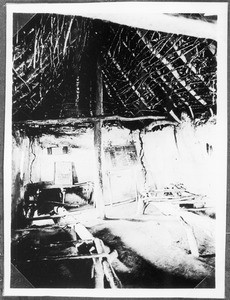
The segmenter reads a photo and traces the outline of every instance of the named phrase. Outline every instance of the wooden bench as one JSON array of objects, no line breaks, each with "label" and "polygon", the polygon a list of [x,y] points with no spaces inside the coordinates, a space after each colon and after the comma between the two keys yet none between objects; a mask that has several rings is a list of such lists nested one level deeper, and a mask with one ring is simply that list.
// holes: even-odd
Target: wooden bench
[{"label": "wooden bench", "polygon": [[196,208],[197,210],[205,208],[204,207],[205,201],[202,200],[205,196],[197,194],[192,193],[188,191],[184,188],[176,188],[172,187],[174,188],[159,189],[151,190],[144,194],[138,196],[138,213],[140,213],[144,214],[146,209],[150,204],[159,203],[163,202],[166,203],[177,205],[182,207],[183,205],[186,209],[186,205],[193,205],[188,209],[194,208],[195,203],[196,204],[200,204],[200,208]]}]

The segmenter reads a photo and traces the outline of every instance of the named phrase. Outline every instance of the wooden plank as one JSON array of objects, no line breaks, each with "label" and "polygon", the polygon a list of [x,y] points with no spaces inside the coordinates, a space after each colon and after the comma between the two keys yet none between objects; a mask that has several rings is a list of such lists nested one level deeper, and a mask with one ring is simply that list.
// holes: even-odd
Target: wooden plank
[{"label": "wooden plank", "polygon": [[188,241],[192,256],[199,257],[199,252],[197,242],[193,231],[193,227],[184,220],[183,217],[180,216],[179,219],[184,228],[185,229]]},{"label": "wooden plank", "polygon": [[84,226],[80,223],[76,223],[78,224],[75,224],[73,228],[78,236],[79,236],[81,240],[93,240],[94,238],[92,234],[87,230],[85,226]]},{"label": "wooden plank", "polygon": [[[52,261],[67,260],[71,260],[88,259],[94,259],[92,260],[98,259],[104,257],[108,256],[107,255],[106,253],[100,253],[102,254],[97,254],[79,255],[71,255],[53,256],[49,256],[43,257],[36,259],[28,259],[24,262],[31,263],[29,262],[47,261]],[[18,261],[17,263],[19,263]]]},{"label": "wooden plank", "polygon": [[203,204],[205,203],[201,201],[191,200],[185,201],[187,200],[164,200],[160,201],[147,201],[145,202],[144,200],[144,205],[148,206],[149,204],[153,204],[154,206],[154,203],[164,203],[173,204],[177,205],[176,204],[180,205],[189,204]]},{"label": "wooden plank", "polygon": [[147,203],[150,202],[165,202],[172,203],[176,202],[181,203],[179,202],[185,203],[185,201],[189,201],[187,202],[192,203],[200,201],[201,200],[196,200],[197,197],[195,196],[181,196],[183,197],[177,196],[168,196],[160,197],[154,196],[156,197],[148,197],[143,199],[143,201]]},{"label": "wooden plank", "polygon": [[[122,286],[121,282],[117,276],[114,270],[110,261],[110,256],[102,258],[102,264],[105,276],[110,285],[111,288],[122,288]],[[105,248],[104,244],[102,240],[98,240],[100,243],[102,251],[105,252]],[[116,253],[118,256],[117,252]]]},{"label": "wooden plank", "polygon": [[[102,264],[102,257],[98,257],[94,259],[94,272],[95,288],[104,288],[104,276],[105,276]],[[95,237],[94,242],[98,255],[102,255],[104,254],[104,250],[101,246],[100,240],[97,237],[96,239]]]}]

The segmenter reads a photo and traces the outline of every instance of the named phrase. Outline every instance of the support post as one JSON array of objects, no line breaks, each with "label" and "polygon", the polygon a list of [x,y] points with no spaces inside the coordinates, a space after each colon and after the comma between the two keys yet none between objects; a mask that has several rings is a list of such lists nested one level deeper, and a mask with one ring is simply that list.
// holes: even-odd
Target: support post
[{"label": "support post", "polygon": [[[102,133],[102,129],[103,121],[99,120],[94,123],[94,145],[95,151],[96,165],[95,188],[95,195],[96,207],[98,214],[99,217],[103,219],[105,216],[104,202],[103,193],[103,165],[102,158],[103,152]],[[103,89],[102,74],[101,72],[99,62],[97,65],[97,80],[96,103],[96,110],[95,112],[96,116],[104,115],[103,114]]]}]

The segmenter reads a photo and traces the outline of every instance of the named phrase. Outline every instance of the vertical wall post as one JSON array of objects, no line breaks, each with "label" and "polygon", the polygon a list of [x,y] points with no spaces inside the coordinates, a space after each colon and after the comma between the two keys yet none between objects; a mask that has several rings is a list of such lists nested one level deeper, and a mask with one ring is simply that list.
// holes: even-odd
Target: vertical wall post
[{"label": "vertical wall post", "polygon": [[[102,127],[103,121],[99,120],[95,122],[94,127],[94,143],[96,162],[96,167],[95,190],[95,195],[96,207],[98,214],[99,218],[105,218],[104,198],[103,197],[103,163],[102,158],[103,152],[102,131]],[[102,75],[99,63],[97,63],[97,77],[96,100],[96,108],[95,112],[96,116],[100,116],[103,115],[103,86]]]}]

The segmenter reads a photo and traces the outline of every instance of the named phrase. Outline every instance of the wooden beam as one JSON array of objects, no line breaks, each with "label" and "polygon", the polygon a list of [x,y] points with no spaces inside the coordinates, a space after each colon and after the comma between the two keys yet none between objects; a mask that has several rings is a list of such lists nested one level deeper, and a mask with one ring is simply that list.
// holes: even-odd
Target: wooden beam
[{"label": "wooden beam", "polygon": [[[103,164],[102,160],[103,154],[102,129],[103,119],[99,119],[95,122],[94,127],[94,144],[95,152],[96,166],[95,187],[94,193],[95,195],[96,207],[98,214],[99,217],[103,219],[105,218],[105,210],[103,194]],[[103,88],[102,73],[98,62],[97,67],[97,81],[96,104],[96,108],[95,112],[96,116],[99,115],[97,116],[103,115]]]},{"label": "wooden beam", "polygon": [[[80,255],[74,254],[69,254],[53,256],[46,256],[37,258],[29,259],[25,260],[25,262],[31,262],[46,261],[50,261],[65,260],[69,260],[90,259],[96,259],[104,257],[107,257],[108,255],[104,253],[100,253],[102,254],[85,254]],[[24,261],[20,261],[21,264]],[[105,273],[100,274],[101,275]],[[102,270],[102,265],[101,268]]]},{"label": "wooden beam", "polygon": [[65,126],[75,126],[76,124],[83,123],[92,123],[100,121],[114,121],[131,122],[135,121],[152,120],[156,120],[154,121],[161,120],[167,120],[166,117],[162,116],[154,116],[148,115],[150,116],[129,117],[124,117],[116,115],[112,116],[96,115],[98,116],[93,117],[73,118],[58,119],[40,120],[30,120],[24,121],[14,122],[15,125],[20,125],[20,124],[24,125],[24,124],[32,127],[35,126]]},{"label": "wooden beam", "polygon": [[[102,263],[102,257],[99,257],[94,259],[94,274],[95,288],[100,288],[100,289],[104,288],[104,278],[105,276]],[[98,255],[103,254],[104,254],[104,252],[101,246],[100,240],[97,238],[94,239],[94,244]]]}]

